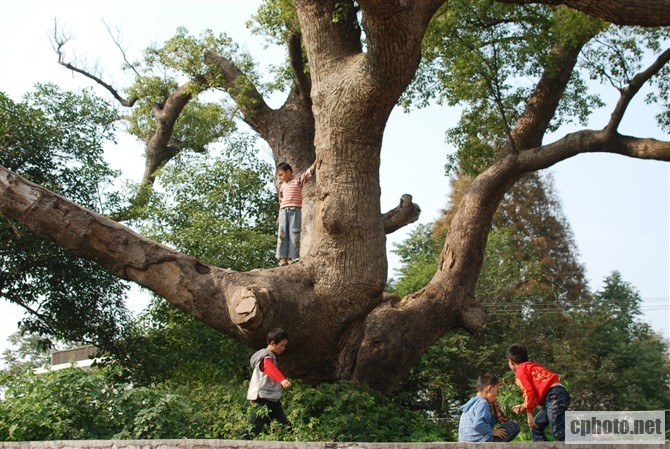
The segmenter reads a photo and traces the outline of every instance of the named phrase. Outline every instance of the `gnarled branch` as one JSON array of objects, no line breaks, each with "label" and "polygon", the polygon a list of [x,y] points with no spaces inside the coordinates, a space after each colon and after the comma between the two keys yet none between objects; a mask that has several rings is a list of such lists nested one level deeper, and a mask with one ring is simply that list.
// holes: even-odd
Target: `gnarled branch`
[{"label": "gnarled branch", "polygon": [[563,5],[609,22],[620,25],[626,25],[649,26],[653,27],[670,25],[670,0],[609,0],[605,1],[601,0],[497,0],[502,3],[519,4],[530,4]]},{"label": "gnarled branch", "polygon": [[420,207],[412,202],[412,195],[405,194],[401,197],[399,205],[383,214],[382,219],[385,233],[390,234],[407,225],[414,222],[419,218],[421,211]]}]

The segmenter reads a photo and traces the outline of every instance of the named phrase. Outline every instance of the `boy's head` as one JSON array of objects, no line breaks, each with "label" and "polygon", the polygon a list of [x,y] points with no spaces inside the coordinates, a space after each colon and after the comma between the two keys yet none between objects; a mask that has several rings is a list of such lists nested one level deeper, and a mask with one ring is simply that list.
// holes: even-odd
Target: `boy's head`
[{"label": "boy's head", "polygon": [[508,364],[513,371],[517,365],[521,363],[527,362],[529,360],[526,347],[520,344],[513,344],[508,347],[506,352]]},{"label": "boy's head", "polygon": [[280,328],[276,328],[268,333],[267,338],[268,349],[276,355],[279,355],[285,351],[288,341],[288,333],[284,330]]},{"label": "boy's head", "polygon": [[479,376],[476,383],[477,395],[485,399],[490,403],[495,402],[499,391],[499,381],[497,377],[489,373],[486,373]]},{"label": "boy's head", "polygon": [[282,162],[278,164],[277,169],[277,174],[280,180],[284,182],[288,181],[292,178],[293,174],[292,168],[289,164],[285,162]]}]

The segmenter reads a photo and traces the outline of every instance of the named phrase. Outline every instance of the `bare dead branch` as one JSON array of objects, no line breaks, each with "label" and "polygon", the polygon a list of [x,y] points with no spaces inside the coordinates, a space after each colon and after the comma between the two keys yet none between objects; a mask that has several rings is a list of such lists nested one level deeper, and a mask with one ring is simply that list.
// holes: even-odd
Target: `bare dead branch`
[{"label": "bare dead branch", "polygon": [[57,60],[58,64],[74,72],[84,76],[92,80],[110,92],[115,99],[122,105],[126,107],[132,107],[137,100],[137,98],[127,99],[123,98],[119,92],[112,86],[104,81],[99,77],[89,71],[76,66],[73,64],[65,61],[65,57],[63,51],[64,46],[70,41],[72,40],[72,36],[59,28],[57,21],[54,21],[54,29],[51,37],[52,45],[58,56]]},{"label": "bare dead branch", "polygon": [[109,34],[116,46],[122,54],[123,59],[129,69],[130,68],[138,78],[140,74],[133,63],[128,60],[126,51],[121,44],[120,40],[121,34],[118,28],[116,30],[116,35],[112,34],[112,30],[111,30],[109,25],[103,20],[103,24],[104,24]]}]

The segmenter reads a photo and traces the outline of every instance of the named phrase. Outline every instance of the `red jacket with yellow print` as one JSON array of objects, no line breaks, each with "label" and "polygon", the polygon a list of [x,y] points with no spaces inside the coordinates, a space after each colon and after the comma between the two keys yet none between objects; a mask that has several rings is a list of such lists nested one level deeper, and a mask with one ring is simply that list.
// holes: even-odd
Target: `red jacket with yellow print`
[{"label": "red jacket with yellow print", "polygon": [[524,399],[524,405],[528,413],[532,412],[535,407],[543,403],[549,389],[560,382],[559,376],[541,365],[530,361],[518,364],[515,373],[515,381],[522,391]]}]

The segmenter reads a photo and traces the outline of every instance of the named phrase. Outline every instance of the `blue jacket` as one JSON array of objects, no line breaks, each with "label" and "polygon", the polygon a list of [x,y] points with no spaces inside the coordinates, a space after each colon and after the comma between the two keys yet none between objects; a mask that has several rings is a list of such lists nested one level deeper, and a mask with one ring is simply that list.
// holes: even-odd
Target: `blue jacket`
[{"label": "blue jacket", "polygon": [[462,412],[459,423],[459,431],[458,442],[485,442],[490,440],[493,436],[492,431],[496,422],[495,417],[491,414],[489,404],[487,400],[476,395],[458,409]]}]

